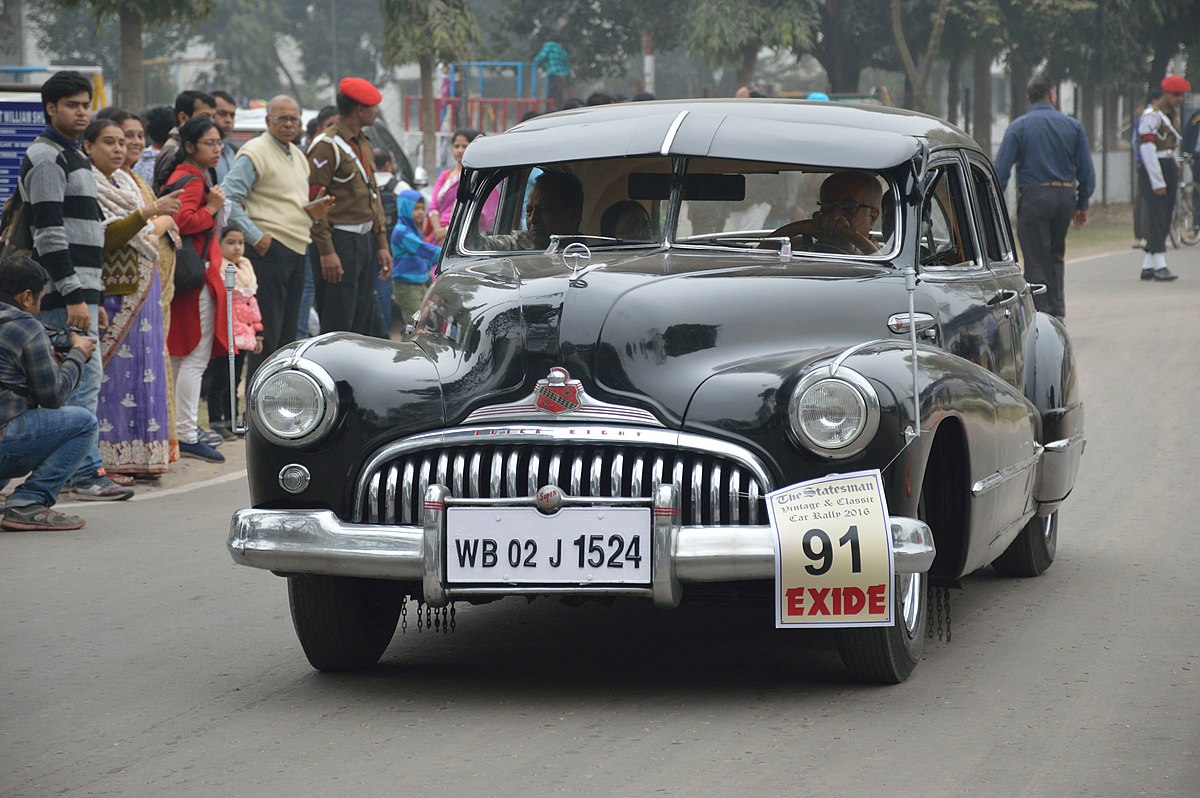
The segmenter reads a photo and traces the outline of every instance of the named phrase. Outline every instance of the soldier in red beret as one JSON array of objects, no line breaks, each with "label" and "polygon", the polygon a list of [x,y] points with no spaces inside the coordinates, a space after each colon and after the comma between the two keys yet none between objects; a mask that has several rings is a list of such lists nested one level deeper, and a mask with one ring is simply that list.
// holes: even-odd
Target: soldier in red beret
[{"label": "soldier in red beret", "polygon": [[1173,281],[1178,277],[1166,267],[1165,244],[1171,222],[1179,182],[1178,157],[1181,138],[1177,113],[1191,87],[1189,82],[1181,76],[1170,75],[1161,81],[1163,95],[1143,112],[1138,124],[1138,142],[1141,166],[1138,171],[1139,191],[1145,198],[1145,252],[1140,279],[1150,281]]},{"label": "soldier in red beret", "polygon": [[371,142],[362,129],[374,123],[382,97],[378,89],[365,79],[350,77],[340,81],[336,100],[338,120],[314,140],[307,151],[310,164],[310,191],[315,195],[321,187],[336,200],[327,218],[313,225],[312,239],[320,254],[320,272],[315,282],[315,305],[321,322],[321,332],[350,331],[368,335],[386,335],[379,314],[375,291],[376,276],[391,272],[390,231],[386,229],[381,197],[374,176],[374,154]]}]

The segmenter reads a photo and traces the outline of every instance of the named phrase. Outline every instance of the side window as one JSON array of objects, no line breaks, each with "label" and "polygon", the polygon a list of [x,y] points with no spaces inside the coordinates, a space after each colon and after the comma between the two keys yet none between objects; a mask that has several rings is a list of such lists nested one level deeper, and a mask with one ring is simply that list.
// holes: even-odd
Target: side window
[{"label": "side window", "polygon": [[923,266],[938,268],[972,266],[975,262],[975,254],[968,231],[968,213],[961,172],[958,164],[943,164],[932,167],[933,178],[922,206],[920,241],[920,261]]},{"label": "side window", "polygon": [[1015,259],[1003,203],[991,174],[988,170],[976,164],[972,164],[971,173],[979,215],[979,227],[983,244],[990,262],[1013,262]]}]

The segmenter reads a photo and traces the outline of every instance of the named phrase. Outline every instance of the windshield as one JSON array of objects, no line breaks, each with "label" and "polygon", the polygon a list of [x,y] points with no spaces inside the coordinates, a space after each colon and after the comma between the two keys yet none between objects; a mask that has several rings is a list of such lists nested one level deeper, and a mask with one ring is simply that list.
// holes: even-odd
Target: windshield
[{"label": "windshield", "polygon": [[868,171],[805,167],[789,164],[696,158],[639,157],[557,163],[509,170],[491,175],[467,209],[468,219],[459,230],[459,245],[465,253],[544,251],[554,241],[560,249],[575,240],[593,248],[652,248],[666,246],[754,251],[783,248],[857,258],[890,256],[896,247],[897,216],[894,189],[884,175]]}]

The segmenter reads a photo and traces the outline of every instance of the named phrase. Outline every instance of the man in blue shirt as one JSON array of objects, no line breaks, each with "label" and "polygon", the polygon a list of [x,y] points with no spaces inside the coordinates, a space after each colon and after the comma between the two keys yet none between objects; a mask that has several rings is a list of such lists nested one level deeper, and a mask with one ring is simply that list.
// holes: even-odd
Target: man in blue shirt
[{"label": "man in blue shirt", "polygon": [[1082,124],[1056,109],[1057,94],[1055,85],[1044,75],[1036,75],[1029,84],[1026,92],[1030,105],[1027,113],[1013,122],[1006,131],[995,164],[1003,190],[1015,163],[1017,170],[1017,231],[1025,263],[1025,274],[1029,282],[1046,284],[1048,291],[1035,297],[1036,308],[1065,319],[1064,262],[1066,234],[1073,219],[1077,229],[1086,225],[1089,200],[1095,186],[1095,176],[1089,147]]}]

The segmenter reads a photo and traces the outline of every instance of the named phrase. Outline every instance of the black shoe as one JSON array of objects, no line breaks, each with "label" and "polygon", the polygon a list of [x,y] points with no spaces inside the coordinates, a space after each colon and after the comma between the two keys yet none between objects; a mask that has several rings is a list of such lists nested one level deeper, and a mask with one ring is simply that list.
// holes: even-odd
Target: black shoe
[{"label": "black shoe", "polygon": [[215,463],[221,463],[225,462],[224,456],[214,448],[206,443],[199,441],[195,443],[188,443],[180,441],[179,445],[181,456],[193,458]]},{"label": "black shoe", "polygon": [[1152,278],[1155,281],[1173,281],[1179,277],[1166,267],[1162,267],[1154,271]]},{"label": "black shoe", "polygon": [[235,440],[238,436],[234,432],[229,425],[214,423],[212,426],[212,431],[218,434],[225,441]]},{"label": "black shoe", "polygon": [[1155,279],[1155,270],[1152,268],[1143,268],[1141,271],[1140,279],[1144,281],[1149,281]]}]

